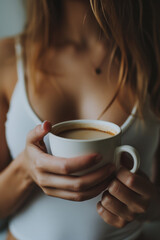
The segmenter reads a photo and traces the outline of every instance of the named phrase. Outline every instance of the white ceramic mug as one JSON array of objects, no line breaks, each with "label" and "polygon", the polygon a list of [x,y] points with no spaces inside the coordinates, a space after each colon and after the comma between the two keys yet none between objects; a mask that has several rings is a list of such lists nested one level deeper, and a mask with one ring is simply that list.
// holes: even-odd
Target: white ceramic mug
[{"label": "white ceramic mug", "polygon": [[[101,161],[93,167],[84,171],[79,172],[74,174],[78,175],[82,175],[105,165],[110,162],[114,162],[118,170],[121,164],[120,165],[121,152],[125,152],[129,153],[132,157],[133,161],[133,166],[131,170],[130,170],[133,174],[139,167],[140,163],[140,159],[139,155],[137,151],[134,147],[127,145],[121,145],[121,134],[122,136],[121,128],[117,125],[113,123],[105,121],[97,120],[70,120],[72,121],[67,121],[56,124],[52,126],[52,131],[49,135],[49,141],[51,152],[54,155],[60,157],[70,158],[91,153],[100,153],[103,157]],[[90,128],[102,131],[109,132],[113,134],[109,138],[95,139],[86,139],[82,140],[76,139],[71,139],[58,136],[59,133],[63,131],[75,129],[81,129],[79,128],[85,129]]]}]

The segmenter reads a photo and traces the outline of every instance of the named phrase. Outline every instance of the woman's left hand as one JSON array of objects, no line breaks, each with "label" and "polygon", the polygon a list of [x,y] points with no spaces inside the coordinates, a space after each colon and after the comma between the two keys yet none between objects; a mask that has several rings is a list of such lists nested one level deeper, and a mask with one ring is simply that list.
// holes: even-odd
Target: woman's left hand
[{"label": "woman's left hand", "polygon": [[115,179],[111,183],[107,189],[103,194],[102,199],[97,205],[97,210],[99,214],[105,222],[113,226],[120,228],[124,227],[127,223],[132,221],[136,219],[140,216],[145,216],[149,207],[151,203],[153,204],[158,194],[156,188],[152,182],[148,178],[145,174],[132,173],[128,170],[122,167],[118,172]]}]

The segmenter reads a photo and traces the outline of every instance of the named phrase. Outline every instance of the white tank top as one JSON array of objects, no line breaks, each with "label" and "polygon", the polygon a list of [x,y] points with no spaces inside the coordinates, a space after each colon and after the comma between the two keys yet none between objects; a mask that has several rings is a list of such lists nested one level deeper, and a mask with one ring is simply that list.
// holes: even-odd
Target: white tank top
[{"label": "white tank top", "polygon": [[[82,202],[75,202],[47,196],[41,192],[30,201],[12,217],[9,223],[9,228],[13,235],[19,240],[123,240],[134,240],[141,230],[142,224],[136,221],[131,222],[122,229],[118,229],[105,223],[98,214],[96,210],[96,204],[101,198],[101,194],[93,199]],[[23,63],[21,53],[21,45],[16,42],[18,80],[12,96],[6,122],[6,138],[13,160],[24,149],[27,133],[37,125],[41,123],[40,120],[33,110],[28,100],[25,83]],[[135,147],[139,151],[141,159],[141,163],[140,167],[146,174],[150,176],[153,157],[157,146],[159,137],[160,123],[150,110],[148,101],[144,110],[144,121],[134,116],[136,110],[135,106],[132,113],[121,127],[123,132],[122,139],[122,144],[129,144]],[[47,136],[45,140],[47,146]]]}]

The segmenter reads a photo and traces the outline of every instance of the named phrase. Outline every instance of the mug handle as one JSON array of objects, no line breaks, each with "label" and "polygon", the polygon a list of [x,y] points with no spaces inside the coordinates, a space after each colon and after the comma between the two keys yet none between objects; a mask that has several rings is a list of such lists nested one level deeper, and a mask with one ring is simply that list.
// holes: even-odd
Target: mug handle
[{"label": "mug handle", "polygon": [[120,162],[121,158],[121,153],[125,152],[129,153],[132,157],[133,161],[133,167],[130,171],[130,172],[135,173],[138,169],[140,165],[140,157],[138,152],[134,147],[127,145],[124,145],[117,147],[115,151],[114,160],[115,164],[117,169],[119,169],[119,168],[121,164]]}]

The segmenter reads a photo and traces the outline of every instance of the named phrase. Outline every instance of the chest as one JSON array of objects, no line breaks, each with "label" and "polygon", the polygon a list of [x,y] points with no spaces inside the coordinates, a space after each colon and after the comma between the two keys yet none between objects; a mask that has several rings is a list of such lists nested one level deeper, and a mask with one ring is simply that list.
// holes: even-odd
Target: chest
[{"label": "chest", "polygon": [[[66,120],[82,118],[97,119],[102,112],[113,98],[116,90],[118,74],[116,67],[112,72],[112,77],[108,79],[107,72],[108,60],[106,57],[102,65],[101,74],[96,74],[95,67],[99,61],[93,65],[89,57],[83,54],[77,56],[71,51],[69,52],[59,53],[47,61],[48,63],[48,68],[51,72],[47,75],[40,74],[37,78],[37,95],[35,92],[32,82],[30,78],[26,78],[26,91],[31,106],[34,110],[41,120],[47,119],[53,122],[53,123]],[[106,113],[102,117],[103,120],[112,121],[120,125],[124,122],[128,115],[121,106],[118,99],[116,99]],[[124,99],[128,98],[128,108],[130,112],[134,104],[126,90],[124,92]]]}]

